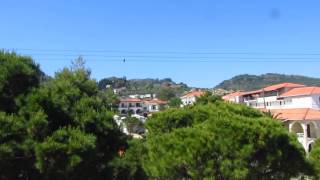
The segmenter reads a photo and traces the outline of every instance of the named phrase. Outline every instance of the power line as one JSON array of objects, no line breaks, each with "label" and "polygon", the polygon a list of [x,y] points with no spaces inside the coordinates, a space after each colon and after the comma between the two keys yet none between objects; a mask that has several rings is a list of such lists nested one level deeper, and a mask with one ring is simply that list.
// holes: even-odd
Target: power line
[{"label": "power line", "polygon": [[220,59],[320,59],[320,55],[319,57],[273,57],[258,57],[260,56],[253,57],[249,57],[243,56],[245,57],[233,56],[173,56],[153,55],[115,55],[95,54],[84,54],[80,55],[76,54],[58,54],[35,53],[31,54],[26,54],[24,55],[33,56],[39,56],[67,57],[78,57],[76,56],[91,57],[110,58],[121,58],[125,56],[125,57],[132,58],[166,58],[173,59],[178,58],[176,59],[191,58],[198,58],[205,59],[209,58]]},{"label": "power line", "polygon": [[[224,52],[201,52],[201,54],[198,52],[186,52],[170,51],[170,53],[178,53],[168,55],[167,52],[161,51],[155,52],[164,54],[147,54],[151,51],[126,51],[104,50],[84,50],[88,52],[86,53],[76,54],[72,52],[77,50],[49,49],[16,49],[13,51],[27,51],[22,55],[27,55],[32,57],[38,61],[70,61],[75,58],[79,56],[83,56],[87,61],[106,61],[123,62],[124,57],[127,61],[125,62],[145,62],[152,63],[156,62],[171,63],[218,63],[273,63],[316,63],[320,62],[320,53],[314,53],[310,54],[304,53],[265,53],[232,52],[228,53]],[[124,54],[116,55],[110,52],[121,52]],[[131,53],[135,53],[134,55],[126,54],[126,53]],[[296,54],[293,58],[288,55],[292,56]],[[277,54],[280,56],[275,56]]]},{"label": "power line", "polygon": [[[263,52],[255,52],[227,51],[220,51],[215,50],[209,51],[210,50],[202,51],[138,51],[118,50],[94,50],[84,49],[80,50],[70,49],[41,49],[21,48],[12,48],[6,50],[17,51],[24,51],[31,52],[29,51],[40,52],[54,52],[59,53],[64,52],[85,53],[117,53],[138,54],[210,54],[231,55],[229,54],[238,55],[287,55],[291,55],[312,56],[319,56],[320,52],[312,53],[293,53],[287,52],[283,53],[283,52],[279,53]],[[3,48],[1,49],[5,49],[7,48]]]},{"label": "power line", "polygon": [[[139,63],[143,63],[141,62],[148,63],[156,63],[154,62],[161,63],[320,63],[320,58],[319,61],[311,60],[263,60],[189,60],[181,59],[183,60],[171,59],[156,60],[136,59],[127,59],[127,57],[125,63],[133,63],[131,62]],[[123,63],[123,59],[85,59],[90,62],[92,61],[109,62],[116,62]],[[43,58],[45,59],[39,59],[38,61],[63,61],[70,60],[71,62],[71,59],[51,59]]]}]

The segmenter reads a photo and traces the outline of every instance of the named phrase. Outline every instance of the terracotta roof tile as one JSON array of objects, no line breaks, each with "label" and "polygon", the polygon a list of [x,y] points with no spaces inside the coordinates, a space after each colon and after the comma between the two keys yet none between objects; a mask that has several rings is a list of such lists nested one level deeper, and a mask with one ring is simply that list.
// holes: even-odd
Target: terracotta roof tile
[{"label": "terracotta roof tile", "polygon": [[120,102],[142,102],[142,100],[137,98],[124,98],[120,99]]},{"label": "terracotta roof tile", "polygon": [[266,87],[261,89],[247,92],[244,92],[243,95],[258,94],[263,92],[264,91],[272,91],[283,88],[296,88],[303,87],[306,85],[291,83],[280,83],[282,84],[277,84],[269,86]]},{"label": "terracotta roof tile", "polygon": [[300,108],[298,109],[278,109],[270,110],[273,115],[278,119],[287,120],[319,120],[320,122],[320,111],[318,110],[307,108]]},{"label": "terracotta roof tile", "polygon": [[256,91],[251,91],[245,92],[244,91],[243,96],[253,94],[258,94],[264,91],[260,90],[254,90]]},{"label": "terracotta roof tile", "polygon": [[263,88],[262,90],[267,91],[272,91],[282,88],[292,88],[303,87],[306,85],[291,83],[280,83],[282,84],[277,84]]},{"label": "terracotta roof tile", "polygon": [[281,97],[288,97],[292,96],[307,95],[316,94],[320,94],[320,87],[303,87],[299,88],[295,88],[290,90],[289,91],[282,94]]},{"label": "terracotta roof tile", "polygon": [[190,92],[186,94],[183,96],[182,97],[182,98],[189,97],[199,97],[203,95],[205,93],[202,91],[193,91],[191,92]]},{"label": "terracotta roof tile", "polygon": [[239,96],[241,96],[245,93],[244,92],[238,91],[237,92],[231,93],[226,95],[221,98],[224,99],[225,99],[225,100]]},{"label": "terracotta roof tile", "polygon": [[145,100],[144,103],[147,104],[167,104],[167,101],[163,101],[158,99],[153,99],[149,100]]}]

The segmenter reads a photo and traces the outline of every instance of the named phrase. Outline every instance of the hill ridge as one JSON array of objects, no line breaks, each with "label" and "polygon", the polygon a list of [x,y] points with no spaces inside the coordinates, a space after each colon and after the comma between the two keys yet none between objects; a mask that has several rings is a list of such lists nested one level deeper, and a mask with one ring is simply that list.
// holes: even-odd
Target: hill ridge
[{"label": "hill ridge", "polygon": [[261,88],[275,84],[287,82],[294,83],[303,84],[309,86],[320,86],[320,78],[316,78],[307,76],[299,75],[291,75],[285,74],[271,73],[268,73],[259,75],[246,74],[242,74],[235,76],[230,79],[222,81],[221,83],[214,87],[217,89],[219,88],[227,90],[241,90],[248,91],[252,90],[261,89]]}]

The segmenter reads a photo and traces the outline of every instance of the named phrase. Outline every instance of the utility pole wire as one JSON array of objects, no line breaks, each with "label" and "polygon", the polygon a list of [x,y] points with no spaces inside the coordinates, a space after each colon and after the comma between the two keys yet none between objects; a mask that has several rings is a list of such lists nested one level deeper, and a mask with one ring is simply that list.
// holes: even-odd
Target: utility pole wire
[{"label": "utility pole wire", "polygon": [[0,48],[1,49],[12,51],[24,51],[43,52],[68,52],[83,53],[87,52],[88,53],[119,53],[140,54],[212,54],[231,55],[229,54],[238,55],[292,55],[313,56],[320,56],[320,51],[308,53],[302,52],[301,53],[295,52],[294,53],[288,52],[258,52],[238,51],[234,51],[226,50],[228,51],[216,50],[212,50],[190,51],[144,51],[122,50],[114,50],[110,49],[104,50],[99,50],[81,49],[75,50],[77,49],[44,49],[22,48]]}]

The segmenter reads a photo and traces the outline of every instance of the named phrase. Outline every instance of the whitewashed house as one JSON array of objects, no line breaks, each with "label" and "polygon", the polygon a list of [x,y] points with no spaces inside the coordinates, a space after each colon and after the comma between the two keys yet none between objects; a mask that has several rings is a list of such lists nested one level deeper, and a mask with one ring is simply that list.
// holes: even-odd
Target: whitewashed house
[{"label": "whitewashed house", "polygon": [[230,102],[238,103],[242,103],[243,101],[243,96],[241,96],[245,93],[241,91],[239,91],[237,92],[231,93],[224,96],[221,98],[223,99]]},{"label": "whitewashed house", "polygon": [[163,101],[155,98],[156,99],[149,99],[151,98],[144,99],[136,98],[132,98],[128,97],[130,98],[124,98],[120,99],[120,101],[118,109],[120,114],[123,115],[133,114],[142,115],[146,116],[147,114],[160,111],[160,110],[165,108],[167,104],[167,101]]},{"label": "whitewashed house", "polygon": [[186,94],[181,97],[180,96],[181,102],[182,102],[181,107],[188,105],[190,105],[196,102],[196,98],[201,96],[205,93],[202,91],[201,91],[195,90],[197,91],[192,91]]},{"label": "whitewashed house", "polygon": [[143,113],[143,101],[141,99],[135,98],[121,98],[120,101],[118,109],[121,115],[122,114],[139,114]]},{"label": "whitewashed house", "polygon": [[308,87],[304,85],[291,83],[281,83],[254,91],[233,93],[223,96],[223,99],[230,102],[241,103],[245,104],[254,108],[260,109],[263,111],[269,111],[278,119],[282,121],[290,132],[297,134],[298,141],[302,144],[306,151],[310,151],[315,140],[315,139],[320,138],[320,87]]},{"label": "whitewashed house", "polygon": [[144,102],[144,106],[146,111],[151,113],[153,112],[157,112],[163,109],[164,109],[167,104],[167,101],[163,101],[158,99],[153,99],[149,100],[145,100]]}]

